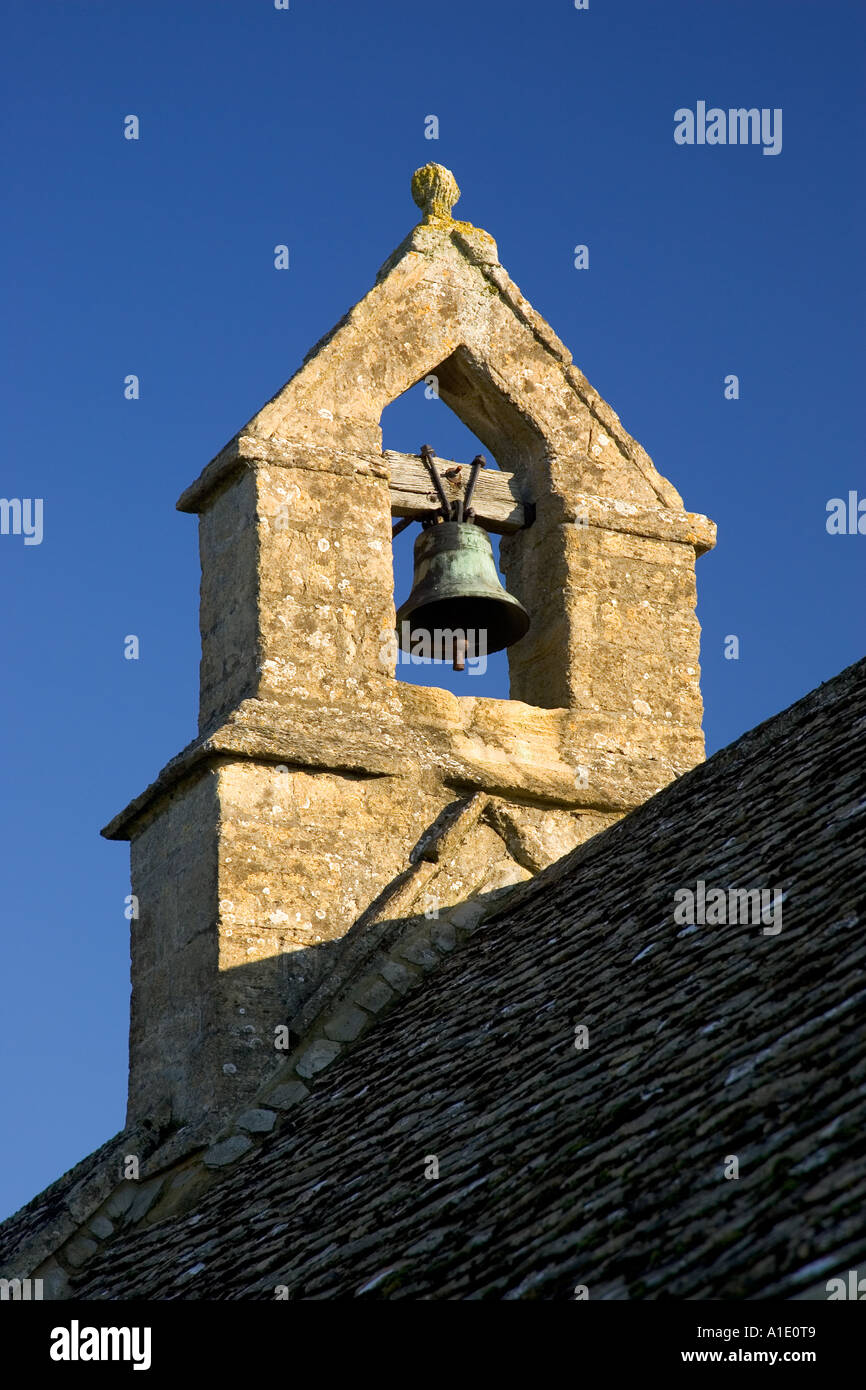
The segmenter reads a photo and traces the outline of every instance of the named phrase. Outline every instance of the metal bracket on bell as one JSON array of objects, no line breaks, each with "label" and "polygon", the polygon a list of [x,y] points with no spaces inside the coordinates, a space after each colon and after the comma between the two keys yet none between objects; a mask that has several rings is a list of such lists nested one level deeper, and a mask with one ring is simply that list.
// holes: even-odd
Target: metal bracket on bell
[{"label": "metal bracket on bell", "polygon": [[474,520],[475,512],[471,506],[471,502],[480,469],[486,468],[486,460],[483,455],[479,454],[472,461],[469,479],[465,493],[459,504],[461,515],[456,519]]},{"label": "metal bracket on bell", "polygon": [[451,520],[451,506],[444,489],[435,461],[435,455],[431,445],[421,445],[420,456],[431,478],[440,504],[443,521],[447,522]]},{"label": "metal bracket on bell", "polygon": [[[482,454],[475,455],[470,467],[470,475],[464,494],[452,502],[448,498],[435,462],[435,453],[430,445],[421,445],[420,456],[432,480],[440,505],[443,522],[461,522],[474,520],[475,512],[470,506],[480,468],[486,468],[486,460]],[[448,471],[445,476],[461,472],[461,466],[457,465],[455,469]]]}]

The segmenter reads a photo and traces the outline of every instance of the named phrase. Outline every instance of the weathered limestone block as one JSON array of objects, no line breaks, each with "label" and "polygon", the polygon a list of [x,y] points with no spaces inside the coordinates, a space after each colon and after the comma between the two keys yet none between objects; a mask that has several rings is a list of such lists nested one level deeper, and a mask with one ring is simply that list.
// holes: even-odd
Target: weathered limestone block
[{"label": "weathered limestone block", "polygon": [[250,696],[290,699],[296,694],[319,697],[336,689],[347,700],[360,679],[394,673],[381,633],[394,629],[393,584],[390,548],[390,497],[386,479],[291,467],[245,469],[207,499],[201,510],[200,543],[203,575],[201,613],[202,648],[200,728],[207,728]]},{"label": "weathered limestone block", "polygon": [[527,878],[539,872],[615,821],[618,816],[601,813],[576,813],[538,807],[519,806],[493,797],[485,813],[488,821],[499,833],[511,857],[528,871]]},{"label": "weathered limestone block", "polygon": [[[412,845],[451,797],[424,778],[408,781],[279,770],[273,766],[242,762],[221,767],[219,785],[222,813],[220,841],[220,919],[226,965],[238,966],[294,948],[311,948],[343,934],[372,899],[406,866]],[[317,952],[305,951],[311,961]],[[315,964],[303,967],[315,973]]]},{"label": "weathered limestone block", "polygon": [[349,477],[322,472],[261,468],[257,475],[259,524],[258,550],[262,696],[285,700],[304,693],[322,698],[351,701],[354,688],[366,678],[393,674],[393,657],[383,664],[383,633],[394,630],[392,557],[390,547],[390,496],[386,479],[369,476]]},{"label": "weathered limestone block", "polygon": [[199,544],[202,572],[200,625],[202,643],[199,727],[204,728],[228,714],[240,701],[256,693],[258,654],[257,549],[256,490],[254,475],[247,472],[235,475],[230,483],[211,496],[209,507],[202,514],[199,529]]},{"label": "weathered limestone block", "polygon": [[133,890],[138,900],[139,918],[131,922],[132,989],[130,1035],[130,1079],[127,1126],[162,1115],[187,1118],[193,1110],[207,1111],[214,1099],[214,1079],[207,1055],[216,1012],[214,993],[218,963],[216,932],[219,806],[215,773],[181,786],[132,837],[131,860]]}]

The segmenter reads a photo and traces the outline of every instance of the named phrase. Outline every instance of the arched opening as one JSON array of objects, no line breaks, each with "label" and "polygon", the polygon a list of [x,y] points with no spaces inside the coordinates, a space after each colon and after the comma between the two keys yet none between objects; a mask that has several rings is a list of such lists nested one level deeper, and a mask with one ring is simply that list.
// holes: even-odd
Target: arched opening
[{"label": "arched opening", "polygon": [[[462,464],[466,472],[473,458],[480,453],[485,454],[488,469],[498,466],[489,446],[471,432],[441,398],[438,377],[432,372],[390,404],[383,413],[381,421],[383,450],[417,456],[422,444],[430,444],[439,460]],[[408,683],[447,689],[456,695],[505,699],[509,698],[509,674],[507,650],[469,658],[463,672],[455,671],[449,661],[435,661],[401,651],[398,655],[395,678]],[[407,599],[412,588],[414,573],[413,555],[416,540],[421,533],[420,523],[414,521],[394,537],[392,545],[395,607]],[[488,532],[500,581],[506,588],[499,566],[500,535]]]}]

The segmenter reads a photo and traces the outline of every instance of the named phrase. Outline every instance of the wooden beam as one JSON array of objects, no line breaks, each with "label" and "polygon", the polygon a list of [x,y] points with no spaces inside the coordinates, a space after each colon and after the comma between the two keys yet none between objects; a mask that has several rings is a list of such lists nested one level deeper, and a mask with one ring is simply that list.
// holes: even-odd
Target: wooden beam
[{"label": "wooden beam", "polygon": [[[521,530],[526,524],[525,508],[519,496],[514,475],[489,467],[479,473],[471,504],[475,511],[477,520],[488,531],[505,535]],[[419,456],[385,450],[382,457],[389,470],[392,516],[418,520],[436,510],[438,505],[436,495],[428,473]],[[455,501],[463,495],[469,478],[470,468],[468,463],[458,464],[448,460],[436,458],[436,462],[447,496]],[[454,478],[445,477],[446,472],[459,466],[460,472]]]}]

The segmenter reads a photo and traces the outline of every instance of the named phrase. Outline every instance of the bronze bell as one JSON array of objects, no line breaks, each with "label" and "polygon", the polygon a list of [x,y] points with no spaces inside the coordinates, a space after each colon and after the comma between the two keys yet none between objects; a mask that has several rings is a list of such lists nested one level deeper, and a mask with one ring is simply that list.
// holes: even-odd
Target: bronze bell
[{"label": "bronze bell", "polygon": [[453,660],[454,670],[464,670],[465,658],[504,650],[524,636],[531,622],[523,606],[500,585],[489,536],[482,528],[470,522],[450,521],[428,526],[417,536],[414,548],[414,576],[411,594],[397,612],[398,645],[411,652],[413,639],[426,634],[434,658]]}]

